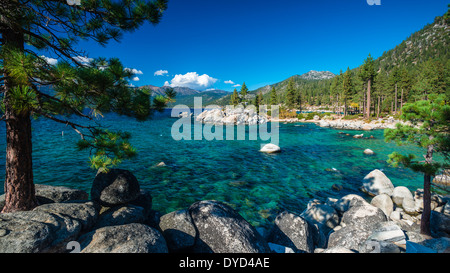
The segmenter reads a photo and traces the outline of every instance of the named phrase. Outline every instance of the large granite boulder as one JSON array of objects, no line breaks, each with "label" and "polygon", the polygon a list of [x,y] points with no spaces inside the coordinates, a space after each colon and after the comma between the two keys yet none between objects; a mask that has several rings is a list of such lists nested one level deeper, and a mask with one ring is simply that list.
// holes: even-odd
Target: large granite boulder
[{"label": "large granite boulder", "polygon": [[200,201],[191,205],[188,210],[190,215],[197,230],[198,234],[194,248],[194,252],[217,253],[269,253],[270,249],[267,243],[257,231],[254,227],[250,225],[247,221],[228,205],[218,201]]},{"label": "large granite boulder", "polygon": [[197,233],[191,217],[187,209],[184,209],[176,211],[163,215],[160,219],[159,226],[162,231],[165,238],[168,246],[171,251],[183,251],[193,247],[195,243],[195,238]]},{"label": "large granite boulder", "polygon": [[99,211],[99,206],[91,201],[82,201],[70,201],[62,203],[54,203],[46,204],[36,207],[33,211],[39,212],[43,212],[60,215],[61,216],[70,218],[73,220],[78,221],[81,225],[83,232],[90,231],[93,227],[98,219]]},{"label": "large granite boulder", "polygon": [[79,240],[82,253],[168,253],[168,249],[164,237],[157,230],[146,225],[135,223],[115,226],[109,226],[97,229],[80,237]]},{"label": "large granite boulder", "polygon": [[94,179],[91,190],[91,199],[105,206],[114,206],[128,203],[138,198],[140,194],[140,186],[138,181],[132,173],[126,170],[118,169],[110,169],[107,173],[99,172]]},{"label": "large granite boulder", "polygon": [[0,214],[0,253],[26,253],[49,252],[61,252],[61,249],[65,249],[67,243],[77,238],[82,230],[82,225],[76,220],[69,217],[65,217],[60,214],[44,212],[45,211],[26,211],[20,212]]},{"label": "large granite boulder", "polygon": [[305,253],[314,253],[314,240],[313,236],[314,230],[312,226],[304,219],[300,216],[290,212],[284,211],[277,216],[275,220],[275,225],[269,237],[269,241],[276,244],[285,246],[291,248],[296,252]]},{"label": "large granite boulder", "polygon": [[366,193],[372,196],[374,196],[379,195],[384,193],[390,196],[392,196],[394,188],[394,187],[390,179],[381,171],[377,169],[371,172],[364,177],[361,189]]},{"label": "large granite boulder", "polygon": [[100,216],[95,226],[96,229],[107,226],[123,225],[127,224],[136,223],[142,223],[146,220],[143,207],[141,207],[128,204],[128,205],[112,207],[103,212]]}]

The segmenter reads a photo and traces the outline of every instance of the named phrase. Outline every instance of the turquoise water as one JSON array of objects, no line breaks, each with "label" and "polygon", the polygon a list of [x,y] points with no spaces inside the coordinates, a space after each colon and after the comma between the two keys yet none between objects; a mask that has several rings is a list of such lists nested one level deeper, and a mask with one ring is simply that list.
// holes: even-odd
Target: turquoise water
[{"label": "turquoise water", "polygon": [[[187,207],[195,201],[212,199],[226,202],[236,209],[246,219],[255,226],[267,224],[280,211],[285,209],[300,213],[304,210],[308,201],[313,198],[324,200],[328,197],[338,198],[349,193],[363,194],[359,191],[363,177],[374,169],[382,169],[395,186],[408,186],[412,191],[422,187],[423,177],[407,169],[389,167],[386,161],[389,154],[395,151],[420,155],[419,151],[413,147],[398,147],[394,144],[386,144],[383,139],[383,130],[368,132],[337,130],[319,127],[313,124],[300,123],[296,124],[280,124],[280,145],[283,153],[275,154],[266,154],[259,152],[261,141],[205,141],[174,141],[171,136],[171,126],[176,120],[166,115],[157,114],[152,121],[141,122],[111,114],[106,116],[101,122],[107,127],[132,132],[131,142],[139,151],[138,157],[123,163],[118,167],[131,170],[140,182],[142,188],[151,191],[153,198],[153,208],[163,213]],[[89,191],[96,172],[88,167],[88,153],[76,151],[75,144],[79,137],[71,128],[46,120],[40,119],[33,122],[33,159],[35,183],[54,185],[62,185]],[[341,131],[353,135],[362,133],[366,136],[374,135],[374,139],[357,139],[338,133]],[[2,136],[0,140],[0,161],[4,162],[5,140]],[[345,188],[339,192],[332,189],[332,184],[340,184]],[[371,156],[362,154],[367,147],[377,153]],[[154,167],[161,161],[165,162],[166,167]],[[4,177],[4,163],[0,167],[0,174]],[[4,123],[0,129],[0,134],[5,135]],[[4,192],[1,186],[0,193]]]}]

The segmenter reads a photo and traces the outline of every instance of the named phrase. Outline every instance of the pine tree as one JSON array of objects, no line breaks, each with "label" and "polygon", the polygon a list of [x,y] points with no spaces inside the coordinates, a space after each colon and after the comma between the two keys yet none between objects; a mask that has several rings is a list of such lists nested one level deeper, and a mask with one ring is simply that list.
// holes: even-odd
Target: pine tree
[{"label": "pine tree", "polygon": [[286,100],[285,102],[288,109],[293,109],[295,106],[296,96],[295,98],[296,93],[295,91],[293,78],[289,78],[291,79],[289,80],[286,92]]},{"label": "pine tree", "polygon": [[[104,46],[111,40],[119,40],[125,32],[133,31],[146,22],[157,25],[167,7],[167,0],[143,1],[122,1],[100,0],[82,1],[81,5],[69,5],[67,1],[13,0],[2,0],[0,5],[1,61],[0,94],[2,101],[2,118],[6,123],[6,150],[5,205],[2,212],[10,212],[31,209],[37,205],[34,188],[32,162],[31,118],[40,117],[70,126],[80,135],[81,139],[77,144],[79,149],[88,149],[92,150],[91,162],[92,166],[103,171],[109,167],[135,155],[137,151],[129,143],[130,134],[123,132],[114,132],[100,127],[95,124],[77,123],[70,117],[80,117],[89,122],[102,113],[115,112],[142,120],[148,119],[154,109],[161,109],[168,100],[160,95],[150,102],[150,91],[129,87],[129,81],[133,76],[132,70],[125,68],[118,59],[89,59],[84,56],[82,51],[75,48],[80,39],[94,41]],[[57,65],[48,64],[42,53],[59,58]],[[41,91],[40,86],[52,86],[53,92]]]},{"label": "pine tree", "polygon": [[347,68],[347,71],[343,74],[342,81],[342,95],[344,102],[344,116],[348,115],[347,114],[347,105],[348,100],[352,97],[354,93],[354,89],[352,80],[351,76],[351,72],[349,68]]},{"label": "pine tree", "polygon": [[276,91],[274,86],[273,85],[270,93],[270,105],[278,105],[278,100]]},{"label": "pine tree", "polygon": [[246,98],[248,93],[248,89],[245,83],[245,81],[242,85],[240,93],[241,101],[245,105],[247,102]]},{"label": "pine tree", "polygon": [[[390,155],[388,162],[395,166],[402,164],[411,169],[424,175],[424,205],[421,222],[421,234],[431,235],[430,226],[431,202],[431,177],[436,175],[440,169],[445,169],[450,167],[449,161],[450,157],[450,142],[449,138],[450,128],[450,107],[444,94],[430,94],[428,100],[423,100],[412,103],[405,104],[402,110],[401,118],[405,121],[409,121],[410,125],[397,123],[396,129],[385,129],[385,141],[394,141],[399,145],[412,144],[424,149],[424,159],[415,160],[415,155],[405,155],[395,152]],[[443,154],[443,160],[439,162],[434,159],[436,154]]]},{"label": "pine tree", "polygon": [[360,70],[360,75],[359,75],[366,83],[367,81],[367,91],[366,100],[367,98],[366,107],[366,111],[365,116],[368,120],[370,118],[371,110],[371,90],[373,82],[377,74],[375,70],[374,61],[370,53],[362,66]]},{"label": "pine tree", "polygon": [[233,106],[237,106],[240,102],[239,94],[238,93],[236,89],[237,88],[235,88],[232,95],[231,96],[231,102]]}]

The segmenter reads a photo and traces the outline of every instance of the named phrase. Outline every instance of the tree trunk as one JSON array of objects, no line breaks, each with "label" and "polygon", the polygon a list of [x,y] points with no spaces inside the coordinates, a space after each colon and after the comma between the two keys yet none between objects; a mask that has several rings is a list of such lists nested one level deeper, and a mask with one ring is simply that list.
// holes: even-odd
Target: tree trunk
[{"label": "tree trunk", "polygon": [[380,114],[380,101],[381,99],[379,95],[378,97],[377,112],[377,118],[379,118]]},{"label": "tree trunk", "polygon": [[372,79],[370,79],[368,80],[367,93],[367,97],[366,114],[366,118],[368,119],[370,118],[371,104],[371,89]]},{"label": "tree trunk", "polygon": [[[9,99],[12,88],[15,87],[13,80],[8,74],[4,74],[5,79],[4,94],[5,117],[6,127],[6,159],[4,188],[5,194],[5,205],[2,211],[3,213],[33,209],[37,204],[33,180],[32,157],[32,139],[30,112],[26,110],[16,114]],[[24,41],[23,34],[14,31],[10,29],[2,29],[1,32],[4,44],[11,46],[23,52],[24,48]],[[3,61],[7,64],[7,58]]]},{"label": "tree trunk", "polygon": [[398,85],[396,82],[395,86],[394,101],[394,113],[397,114],[397,103],[398,105],[397,98]]},{"label": "tree trunk", "polygon": [[[421,218],[420,233],[426,235],[431,236],[430,220],[431,212],[431,176],[429,173],[425,173],[424,176],[424,187],[423,206],[423,210]],[[434,145],[429,145],[427,148],[427,153],[425,156],[425,160],[426,164],[430,164],[432,163],[432,159],[434,147]],[[432,135],[429,140],[433,139]]]},{"label": "tree trunk", "polygon": [[400,102],[401,106],[400,110],[400,114],[402,114],[403,102],[403,96],[404,92],[403,91],[403,86],[401,89],[401,101]]}]

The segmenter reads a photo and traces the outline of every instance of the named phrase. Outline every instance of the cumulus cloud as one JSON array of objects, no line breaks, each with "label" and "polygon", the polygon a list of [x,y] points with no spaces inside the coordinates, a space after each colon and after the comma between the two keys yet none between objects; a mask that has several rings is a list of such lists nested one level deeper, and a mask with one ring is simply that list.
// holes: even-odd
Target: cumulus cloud
[{"label": "cumulus cloud", "polygon": [[187,87],[193,89],[200,90],[204,90],[210,88],[213,84],[217,82],[218,80],[206,74],[200,75],[196,73],[198,72],[190,72],[183,75],[182,74],[178,74],[171,80],[170,85],[172,87]]},{"label": "cumulus cloud", "polygon": [[135,77],[131,80],[135,81],[139,81],[140,80],[139,77],[135,76],[137,77]]},{"label": "cumulus cloud", "polygon": [[72,57],[73,60],[82,64],[87,65],[91,63],[91,62],[95,59],[84,56],[75,56],[77,57]]},{"label": "cumulus cloud", "polygon": [[47,57],[43,55],[41,56],[39,56],[43,59],[50,65],[56,65],[58,62],[58,60],[53,58]]},{"label": "cumulus cloud", "polygon": [[166,70],[159,70],[155,72],[154,75],[155,76],[163,76],[168,74],[168,71]]},{"label": "cumulus cloud", "polygon": [[235,84],[232,80],[229,80],[224,82],[226,84],[230,84],[234,85]]},{"label": "cumulus cloud", "polygon": [[138,70],[134,68],[124,68],[124,71],[127,71],[133,73],[131,74],[139,75],[143,75],[143,72],[140,70]]},{"label": "cumulus cloud", "polygon": [[233,85],[233,87],[240,87],[242,85],[238,84],[234,84],[236,85]]}]

